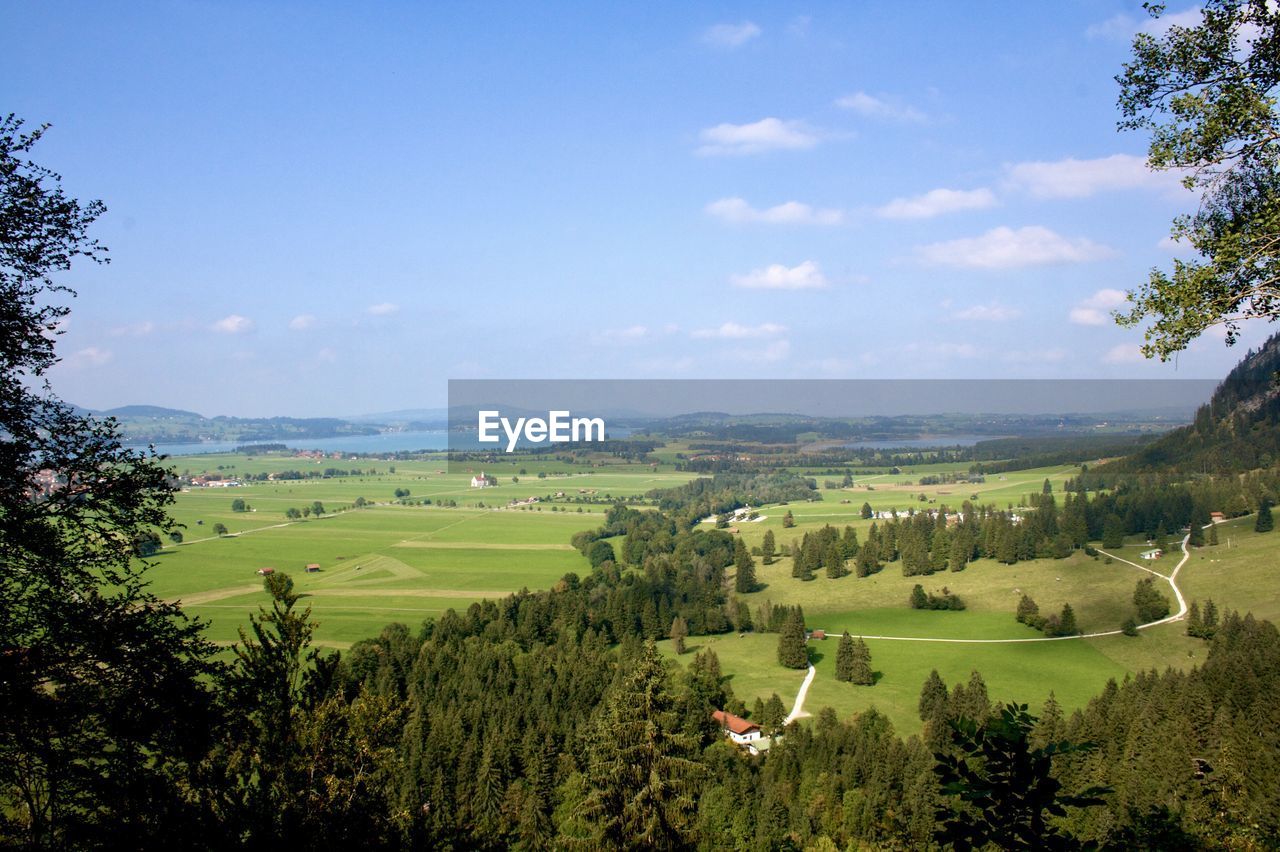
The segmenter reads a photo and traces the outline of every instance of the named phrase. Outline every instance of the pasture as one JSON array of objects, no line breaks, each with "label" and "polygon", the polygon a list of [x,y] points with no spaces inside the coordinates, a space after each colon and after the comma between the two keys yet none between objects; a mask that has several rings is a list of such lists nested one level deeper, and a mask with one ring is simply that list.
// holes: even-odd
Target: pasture
[{"label": "pasture", "polygon": [[[590,565],[568,542],[577,531],[598,526],[613,499],[686,482],[692,474],[646,465],[575,466],[549,461],[484,465],[484,472],[499,477],[499,488],[471,489],[466,467],[446,472],[441,461],[321,460],[321,467],[361,468],[357,476],[254,482],[235,488],[193,488],[178,494],[172,515],[184,525],[184,544],[164,547],[151,574],[152,590],[209,622],[209,638],[229,645],[259,606],[267,603],[258,568],[288,572],[317,623],[316,644],[339,648],[375,635],[390,621],[416,628],[423,620],[522,589],[545,589],[569,571],[586,575]],[[1013,619],[1021,594],[1035,598],[1045,616],[1070,603],[1084,632],[1115,630],[1132,611],[1132,593],[1141,571],[1078,553],[1066,559],[1001,564],[983,559],[959,572],[904,578],[897,562],[870,577],[794,579],[789,557],[756,568],[761,589],[744,597],[754,614],[763,602],[804,606],[809,626],[825,628],[830,639],[810,644],[818,674],[805,704],[809,713],[830,705],[843,716],[875,706],[905,735],[920,730],[915,708],[922,682],[935,667],[949,684],[964,682],[975,668],[983,674],[993,700],[1024,700],[1036,711],[1051,691],[1068,712],[1098,693],[1108,679],[1154,667],[1192,665],[1203,660],[1206,643],[1186,637],[1181,623],[1147,630],[1138,638],[1119,636],[1040,643],[976,644],[868,639],[879,681],[872,687],[854,687],[834,679],[834,658],[840,632],[926,639],[1027,639],[1042,635]],[[918,478],[947,468],[929,465],[857,478],[852,488],[822,489],[822,501],[760,507],[765,520],[736,527],[748,546],[759,545],[767,529],[786,545],[823,525],[854,526],[863,541],[871,522],[860,515],[864,501],[877,510],[953,506],[971,498],[1003,508],[1020,505],[1048,479],[1056,495],[1077,468],[1062,466],[987,477],[984,483],[920,486]],[[1179,577],[1188,600],[1213,597],[1221,609],[1251,610],[1263,618],[1280,619],[1280,586],[1272,579],[1277,538],[1254,534],[1251,517],[1220,526],[1221,546],[1195,551]],[[790,708],[804,674],[776,663],[776,633],[689,638],[689,649],[714,648],[739,697],[748,703],[776,692]],[[177,470],[237,476],[317,465],[309,459],[220,455],[174,459]],[[958,613],[908,610],[906,597],[917,581],[929,592],[945,587],[963,598],[968,608]],[[289,522],[284,511],[318,502],[335,513]],[[1134,562],[1146,543],[1134,539],[1115,553]],[[1170,572],[1180,554],[1170,554],[1150,567]],[[790,509],[797,524],[784,530],[781,518]],[[531,497],[540,502],[509,508],[507,503]],[[235,499],[243,499],[251,511],[231,511]],[[213,536],[215,523],[225,524],[230,535]],[[829,477],[812,470],[820,486]]]}]

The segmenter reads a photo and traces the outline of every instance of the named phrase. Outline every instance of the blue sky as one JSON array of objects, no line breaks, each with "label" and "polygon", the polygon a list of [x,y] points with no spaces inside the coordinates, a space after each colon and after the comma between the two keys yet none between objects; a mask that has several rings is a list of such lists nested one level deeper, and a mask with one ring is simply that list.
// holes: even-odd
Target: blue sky
[{"label": "blue sky", "polygon": [[1144,170],[1145,137],[1116,131],[1116,82],[1134,30],[1147,25],[1139,3],[1098,0],[1052,4],[657,4],[9,3],[0,37],[6,111],[53,125],[36,158],[61,172],[69,192],[108,203],[96,234],[113,250],[111,266],[76,270],[69,280],[79,291],[52,379],[62,397],[95,408],[143,402],[232,415],[335,415],[444,405],[447,378],[977,378],[1221,377],[1268,329],[1251,327],[1235,350],[1206,338],[1171,364],[1145,363],[1135,354],[1141,332],[1117,328],[1107,315],[1153,265],[1170,265],[1169,220],[1194,200],[1169,177]]}]

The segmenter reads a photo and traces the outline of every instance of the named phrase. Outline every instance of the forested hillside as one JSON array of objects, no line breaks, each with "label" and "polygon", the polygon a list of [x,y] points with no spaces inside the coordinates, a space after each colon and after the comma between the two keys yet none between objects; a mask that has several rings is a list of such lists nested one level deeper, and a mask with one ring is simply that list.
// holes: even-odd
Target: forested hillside
[{"label": "forested hillside", "polygon": [[1237,473],[1272,466],[1280,457],[1280,335],[1274,335],[1256,351],[1250,351],[1222,382],[1209,402],[1198,410],[1193,423],[1175,430],[1129,456],[1104,466],[1105,472],[1158,472],[1168,474],[1216,474]]}]

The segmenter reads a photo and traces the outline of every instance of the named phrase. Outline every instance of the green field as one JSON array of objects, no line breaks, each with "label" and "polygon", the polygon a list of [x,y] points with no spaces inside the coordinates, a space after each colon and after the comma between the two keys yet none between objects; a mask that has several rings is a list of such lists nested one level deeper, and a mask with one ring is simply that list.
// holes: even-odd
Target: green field
[{"label": "green field", "polygon": [[[210,638],[228,645],[266,598],[257,569],[268,566],[290,574],[317,622],[317,644],[340,648],[378,633],[388,622],[418,623],[481,599],[550,586],[567,572],[589,573],[588,562],[568,544],[574,532],[600,525],[611,500],[685,482],[692,476],[661,465],[568,466],[547,461],[486,465],[484,472],[499,476],[500,488],[470,489],[467,468],[444,472],[441,461],[320,461],[323,466],[362,468],[362,476],[250,483],[238,488],[192,488],[179,494],[172,514],[184,525],[185,543],[164,548],[151,575],[154,592],[208,621]],[[1066,559],[1001,564],[983,559],[960,571],[906,579],[896,563],[870,578],[795,580],[788,557],[757,569],[760,590],[744,597],[754,611],[763,602],[803,605],[810,628],[824,628],[832,638],[812,644],[817,675],[805,705],[809,713],[829,705],[845,716],[875,705],[905,734],[919,729],[915,708],[922,682],[935,667],[950,684],[966,681],[975,668],[985,676],[993,700],[1021,700],[1038,707],[1052,690],[1066,709],[1081,706],[1110,679],[1153,667],[1192,665],[1203,659],[1206,645],[1185,636],[1180,623],[1153,628],[1136,638],[1118,636],[1050,642],[995,644],[869,639],[878,681],[874,687],[852,687],[834,680],[835,650],[839,633],[924,639],[1024,639],[1042,636],[1012,617],[1021,594],[1030,594],[1048,615],[1069,601],[1084,632],[1115,630],[1131,612],[1131,592],[1143,573],[1130,566],[1078,553]],[[864,501],[877,510],[957,506],[974,495],[1001,508],[1020,505],[1049,478],[1056,493],[1076,469],[1066,466],[991,476],[981,484],[919,486],[919,476],[957,467],[931,465],[858,479],[851,489],[822,489],[822,501],[761,507],[762,520],[736,527],[750,547],[772,529],[780,545],[826,525],[854,525],[863,539],[872,522],[859,516]],[[1222,609],[1251,610],[1261,617],[1280,619],[1280,585],[1273,577],[1277,539],[1252,533],[1251,518],[1220,526],[1221,546],[1196,550],[1179,577],[1187,600],[1213,597]],[[689,649],[714,648],[738,696],[748,702],[777,692],[790,708],[805,672],[779,667],[773,633],[690,638]],[[318,464],[309,460],[219,455],[174,459],[177,470],[243,475]],[[905,604],[916,581],[932,592],[946,586],[968,605],[963,612],[912,611]],[[288,523],[283,512],[317,502],[339,513]],[[1136,562],[1146,543],[1133,539],[1115,554]],[[1150,567],[1168,574],[1181,556],[1173,552]],[[213,523],[224,523],[232,534],[221,538],[211,535]],[[540,503],[509,509],[506,503],[534,496]],[[797,526],[783,530],[781,517],[790,509]],[[232,512],[236,498],[245,500],[252,511]],[[303,573],[308,562],[321,565],[319,573]],[[409,497],[397,500],[395,489],[409,489]],[[349,510],[358,496],[369,504]]]}]

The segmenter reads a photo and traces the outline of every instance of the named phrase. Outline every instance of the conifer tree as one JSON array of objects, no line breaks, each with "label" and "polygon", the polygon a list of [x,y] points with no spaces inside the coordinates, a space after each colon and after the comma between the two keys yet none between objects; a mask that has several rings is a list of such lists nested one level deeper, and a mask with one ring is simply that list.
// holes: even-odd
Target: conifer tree
[{"label": "conifer tree", "polygon": [[937,715],[940,709],[945,710],[948,699],[948,690],[937,670],[933,669],[923,686],[918,704],[918,712],[921,720],[925,721]]},{"label": "conifer tree", "polygon": [[836,657],[836,680],[844,682],[852,681],[854,673],[854,646],[853,641],[849,633],[845,630],[840,639]]},{"label": "conifer tree", "polygon": [[1102,543],[1105,548],[1111,549],[1123,547],[1125,531],[1123,519],[1115,514],[1109,514],[1104,522]]},{"label": "conifer tree", "polygon": [[912,609],[929,609],[929,604],[928,598],[921,584],[915,584],[911,592],[909,599],[909,604]]},{"label": "conifer tree", "polygon": [[837,579],[844,576],[847,573],[844,566],[844,556],[839,543],[833,540],[827,547],[825,558],[825,568],[827,577],[831,579]]},{"label": "conifer tree", "polygon": [[847,559],[852,559],[856,557],[860,549],[856,530],[851,526],[845,526],[842,538],[841,544],[843,556]]},{"label": "conifer tree", "polygon": [[673,644],[673,647],[677,655],[685,653],[685,641],[689,633],[687,620],[677,614],[674,618],[669,631],[669,636]]},{"label": "conifer tree", "polygon": [[795,520],[792,511],[788,509],[784,515],[782,521],[783,528],[791,528],[795,526]]},{"label": "conifer tree", "polygon": [[853,661],[851,682],[857,685],[874,685],[874,672],[871,665],[871,655],[868,647],[863,639],[859,638],[853,644]]},{"label": "conifer tree", "polygon": [[807,668],[809,662],[803,617],[802,611],[798,607],[790,611],[780,633],[778,644],[778,660],[781,665],[791,668]]},{"label": "conifer tree", "polygon": [[1206,600],[1203,612],[1202,630],[1206,639],[1212,639],[1217,631],[1219,619],[1219,615],[1217,607],[1211,598]]},{"label": "conifer tree", "polygon": [[1208,546],[1215,546],[1219,545],[1219,536],[1216,523],[1210,526],[1208,536]]},{"label": "conifer tree", "polygon": [[754,561],[741,538],[734,538],[734,559],[736,572],[735,579],[735,591],[741,595],[755,591],[756,586],[755,567]]},{"label": "conifer tree", "polygon": [[1197,601],[1192,601],[1189,606],[1188,614],[1186,624],[1186,635],[1198,638],[1203,638],[1204,629],[1199,605]]},{"label": "conifer tree", "polygon": [[775,735],[783,729],[786,716],[786,708],[778,694],[774,692],[765,703],[762,719],[762,726],[770,736]]},{"label": "conifer tree", "polygon": [[682,848],[690,844],[695,808],[695,786],[706,770],[698,760],[697,738],[683,731],[661,658],[653,642],[647,641],[616,687],[605,697],[590,742],[587,773],[589,791],[583,808],[599,829],[602,844],[616,848]]},{"label": "conifer tree", "polygon": [[761,548],[763,563],[766,565],[772,564],[776,554],[776,540],[773,530],[767,530],[764,536]]},{"label": "conifer tree", "polygon": [[1059,620],[1059,624],[1057,629],[1058,635],[1065,636],[1071,636],[1080,633],[1073,609],[1069,603],[1064,603]]},{"label": "conifer tree", "polygon": [[1042,623],[1039,617],[1039,608],[1035,601],[1028,595],[1023,594],[1017,607],[1016,616],[1016,621],[1039,629]]},{"label": "conifer tree", "polygon": [[865,520],[870,519],[874,517],[874,512],[868,501],[863,503],[860,512],[861,518]]},{"label": "conifer tree", "polygon": [[1254,528],[1255,532],[1260,533],[1271,532],[1274,528],[1274,522],[1271,510],[1271,504],[1269,499],[1264,498],[1261,502],[1258,510]]}]

